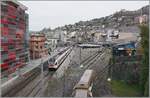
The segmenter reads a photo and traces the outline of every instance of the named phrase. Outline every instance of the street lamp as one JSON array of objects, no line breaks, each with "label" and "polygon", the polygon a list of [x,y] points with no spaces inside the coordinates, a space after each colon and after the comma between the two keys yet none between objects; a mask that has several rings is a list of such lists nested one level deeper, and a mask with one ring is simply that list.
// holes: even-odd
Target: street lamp
[{"label": "street lamp", "polygon": [[13,64],[9,67],[8,78],[9,81],[12,77],[11,72]]},{"label": "street lamp", "polygon": [[28,62],[32,61],[30,59],[30,50],[28,48]]},{"label": "street lamp", "polygon": [[43,91],[44,83],[44,75],[43,64],[43,60],[42,55],[40,55],[41,61],[40,68],[41,66],[41,93],[43,97],[44,93],[44,89]]},{"label": "street lamp", "polygon": [[[17,75],[20,76],[21,76],[21,72],[19,66],[17,68]],[[17,63],[19,63],[19,58],[16,58]]]},{"label": "street lamp", "polygon": [[[19,60],[19,58],[16,58],[16,62],[15,66],[17,66],[17,69],[16,69],[18,77],[19,76],[21,76],[21,72],[19,67],[17,65]],[[8,81],[9,80],[13,77],[11,73],[9,73],[8,77]],[[12,70],[11,68],[13,67],[14,64],[12,64],[12,67],[9,69]]]},{"label": "street lamp", "polygon": [[64,76],[63,83],[64,81],[63,86],[63,97],[65,97],[65,91],[66,87],[65,89],[66,85],[65,86],[66,78],[65,80],[66,76],[66,71],[65,73],[66,69],[67,68],[64,68],[64,72],[63,73]]},{"label": "street lamp", "polygon": [[82,59],[81,54],[82,49],[81,51],[82,47],[79,46],[80,50],[79,51],[79,60],[80,58],[79,62],[80,60],[79,64],[81,65],[82,60],[80,59]]}]

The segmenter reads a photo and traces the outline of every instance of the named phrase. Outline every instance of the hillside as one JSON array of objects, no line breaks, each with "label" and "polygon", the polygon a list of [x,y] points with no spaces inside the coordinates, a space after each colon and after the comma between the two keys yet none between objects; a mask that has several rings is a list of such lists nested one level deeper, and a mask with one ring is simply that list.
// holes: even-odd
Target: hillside
[{"label": "hillside", "polygon": [[144,15],[149,15],[149,5],[143,7],[142,8],[135,11],[128,11],[124,9],[121,10],[111,15],[99,18],[97,18],[87,21],[80,21],[74,24],[71,24],[56,28],[53,30],[52,30],[49,28],[45,28],[42,30],[38,32],[42,32],[44,33],[51,32],[55,32],[59,30],[67,31],[68,33],[70,32],[77,31],[81,32],[86,30],[87,31],[95,31],[99,30],[99,31],[103,29],[104,26],[106,28],[104,29],[111,28],[116,28],[127,32],[128,30],[130,31],[134,31],[138,32],[139,31],[136,23],[135,22],[135,17],[137,17],[141,15],[141,14]]}]

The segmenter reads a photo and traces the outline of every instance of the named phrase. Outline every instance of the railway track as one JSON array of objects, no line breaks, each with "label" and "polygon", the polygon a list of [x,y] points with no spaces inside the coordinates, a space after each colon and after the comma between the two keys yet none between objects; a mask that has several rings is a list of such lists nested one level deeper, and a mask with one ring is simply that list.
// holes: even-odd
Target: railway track
[{"label": "railway track", "polygon": [[[84,62],[82,63],[84,65],[84,70],[90,69],[91,70],[90,68],[91,66],[90,65],[93,65],[97,63],[97,61],[101,58],[102,58],[105,53],[105,52],[102,51],[101,52],[96,52],[95,54],[84,60]],[[88,88],[87,90],[85,90],[85,88],[82,89],[82,88],[79,89],[79,91],[77,89],[76,92],[78,91],[78,93],[75,94],[79,97],[79,96],[81,97],[81,96],[83,97],[82,95],[83,95],[83,93],[85,94],[84,97],[87,97]],[[88,79],[88,76],[87,75],[85,80]],[[81,78],[85,78],[83,76]],[[81,95],[79,93],[82,93]],[[92,80],[93,81],[96,79]],[[92,92],[90,94],[92,94]],[[87,82],[84,82],[87,83]],[[82,85],[82,86],[84,86]],[[84,91],[82,92],[82,91]],[[87,92],[86,91],[87,91]]]},{"label": "railway track", "polygon": [[[18,91],[22,90],[22,88],[23,88],[34,79],[40,74],[38,72],[41,70],[37,68],[37,69],[32,72],[33,73],[28,73],[21,77],[23,80],[23,82],[19,82],[18,85],[20,86],[16,86],[12,88],[14,90],[8,91],[9,92],[1,96],[8,97],[13,96],[11,97],[15,96],[15,93],[16,95]],[[30,78],[26,77],[27,74]]]},{"label": "railway track", "polygon": [[[43,80],[41,80],[41,69],[40,71],[39,69],[35,71],[30,74],[27,79],[25,79],[22,83],[18,84],[20,86],[15,87],[14,90],[13,90],[9,93],[6,94],[5,97],[12,97],[10,96],[15,97],[34,97],[39,96],[37,97],[41,96],[42,97],[44,89],[47,87],[48,83],[47,84],[48,79],[50,79],[55,72],[56,71],[52,72],[49,72],[49,73],[45,75]],[[97,60],[97,58],[101,56],[102,52],[96,52],[95,54],[84,60],[81,64],[85,65],[87,65],[83,68],[86,69]],[[44,83],[44,85],[41,84]],[[45,82],[42,82],[43,81]]]},{"label": "railway track", "polygon": [[36,78],[32,80],[33,81],[29,83],[28,86],[25,87],[16,94],[14,95],[16,96],[20,96],[25,97],[29,95],[37,84],[40,82],[39,77],[38,75]]},{"label": "railway track", "polygon": [[[45,91],[45,88],[48,86],[48,84],[47,81],[52,77],[53,74],[58,70],[55,71],[51,71],[48,73],[48,75],[45,75],[46,77],[44,77],[44,83],[43,84],[45,84],[45,85],[40,84],[42,83],[42,80],[40,80],[40,82],[37,83],[37,85],[41,85],[41,86],[35,86],[34,90],[28,96],[31,97],[32,96],[32,97],[39,97],[40,96],[40,97],[43,97],[43,93]],[[68,56],[71,52],[72,51],[72,48],[71,51],[69,51],[69,52],[65,59],[68,57]],[[66,60],[63,60],[63,62],[61,64]],[[60,65],[61,66],[61,65]],[[44,86],[44,87],[43,87]],[[43,88],[44,88],[44,89]]]},{"label": "railway track", "polygon": [[[55,72],[56,71],[51,71],[53,72],[49,72],[47,76],[43,78],[45,79],[41,80],[41,79],[40,75],[38,79],[39,80],[36,84],[35,82],[35,85],[31,92],[26,96],[29,97],[34,97],[39,96],[37,97],[41,96],[42,97],[44,91],[47,86],[48,85],[43,85],[42,86],[42,82],[43,80],[43,84],[47,84],[45,83],[49,80],[47,79],[50,79]],[[43,88],[43,86],[44,86],[44,87]]]},{"label": "railway track", "polygon": [[32,75],[28,76],[28,78],[24,81],[23,82],[21,85],[20,83],[17,89],[15,88],[16,89],[15,92],[12,92],[12,90],[10,94],[6,94],[7,96],[5,97],[11,97],[9,96],[16,97],[37,97],[35,96],[39,97],[39,96],[43,97],[43,95],[44,91],[48,84],[47,82],[52,76],[55,72],[56,71],[51,71],[47,73],[46,74],[46,70],[44,74],[44,79],[41,79],[41,70],[39,70],[35,72],[32,72]]},{"label": "railway track", "polygon": [[[35,78],[31,81],[23,88],[18,92],[12,96],[17,97],[15,96],[19,97],[17,96],[24,97],[35,97],[39,92],[40,94],[41,90],[42,84],[41,86],[42,80],[41,81],[41,76],[40,73],[37,77],[36,75],[36,78]],[[52,74],[55,72],[51,73],[49,73],[49,75],[45,77],[44,76],[44,80],[43,78],[44,82],[48,79],[46,78],[51,78],[49,77],[53,75]],[[30,78],[32,78],[31,76]]]},{"label": "railway track", "polygon": [[95,52],[91,57],[91,55],[82,61],[81,64],[83,64],[87,62],[89,60],[95,57],[98,53],[99,52]]},{"label": "railway track", "polygon": [[97,52],[93,55],[86,59],[81,63],[84,67],[84,69],[88,69],[92,63],[93,64],[96,63],[96,62],[98,59],[103,53],[103,51],[99,52],[100,51]]}]

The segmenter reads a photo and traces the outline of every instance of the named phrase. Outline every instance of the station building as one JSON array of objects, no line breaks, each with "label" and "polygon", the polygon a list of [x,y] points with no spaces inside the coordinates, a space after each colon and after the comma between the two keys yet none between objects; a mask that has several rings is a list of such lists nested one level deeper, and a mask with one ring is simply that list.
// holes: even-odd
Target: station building
[{"label": "station building", "polygon": [[125,43],[114,45],[112,51],[113,49],[113,55],[116,56],[130,56],[135,55],[136,50],[135,43],[136,42],[127,42],[129,43]]}]

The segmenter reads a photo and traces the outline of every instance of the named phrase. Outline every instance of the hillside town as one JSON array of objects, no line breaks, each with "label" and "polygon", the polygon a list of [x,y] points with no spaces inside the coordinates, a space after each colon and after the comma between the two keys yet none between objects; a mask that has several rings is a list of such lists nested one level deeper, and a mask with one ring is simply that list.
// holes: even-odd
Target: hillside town
[{"label": "hillside town", "polygon": [[93,19],[89,21],[81,21],[74,24],[67,25],[53,29],[53,30],[49,28],[45,28],[38,32],[32,32],[31,30],[30,34],[39,33],[39,34],[43,34],[46,36],[47,40],[45,43],[47,44],[51,44],[52,47],[50,49],[54,47],[56,47],[57,42],[61,42],[58,44],[63,44],[71,42],[69,41],[78,42],[82,42],[86,41],[89,42],[93,41],[94,42],[98,42],[106,40],[107,39],[100,38],[104,36],[102,35],[108,35],[105,33],[111,32],[117,34],[125,32],[126,33],[130,32],[135,34],[139,34],[140,32],[139,27],[138,29],[138,24],[142,24],[143,23],[148,24],[149,14],[148,15],[149,6],[144,6],[146,7],[142,7],[142,8],[135,11],[127,11],[122,9],[121,11],[117,12],[112,15],[107,16],[102,18],[97,19]]}]

